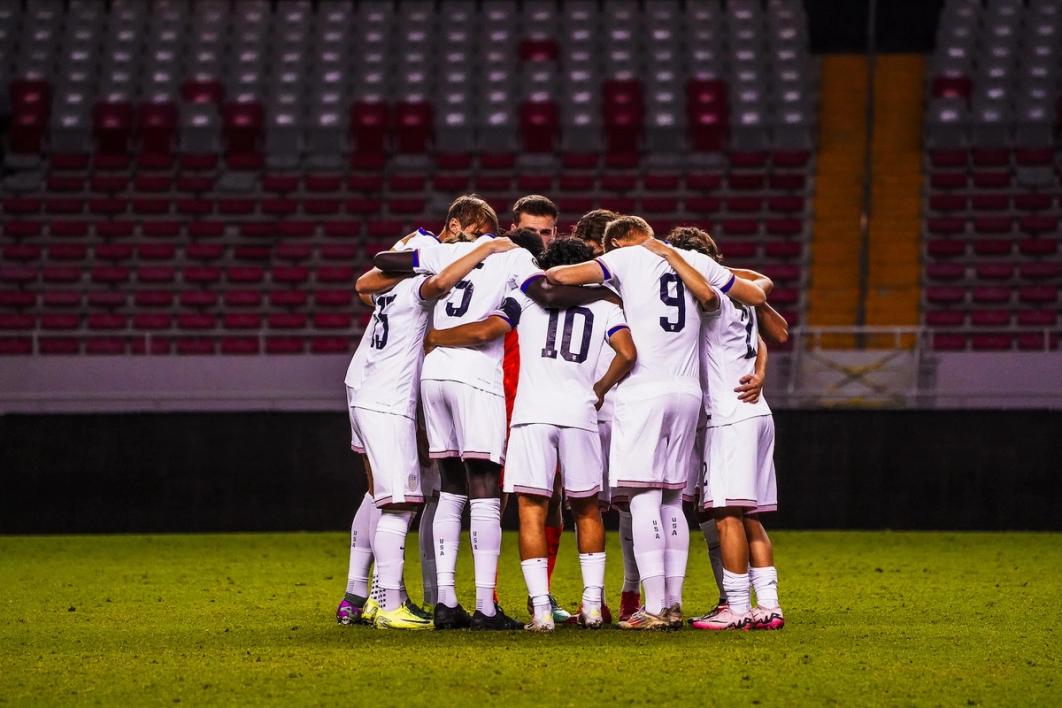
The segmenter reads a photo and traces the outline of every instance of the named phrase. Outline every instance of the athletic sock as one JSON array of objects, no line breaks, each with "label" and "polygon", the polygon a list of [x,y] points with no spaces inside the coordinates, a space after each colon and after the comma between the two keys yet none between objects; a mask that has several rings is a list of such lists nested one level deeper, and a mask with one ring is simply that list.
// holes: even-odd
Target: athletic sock
[{"label": "athletic sock", "polygon": [[363,603],[368,594],[369,569],[373,559],[370,530],[370,518],[373,505],[371,495],[366,494],[358,508],[353,520],[351,528],[351,539],[346,594],[361,598]]},{"label": "athletic sock", "polygon": [[665,551],[664,558],[665,580],[665,607],[677,606],[681,607],[689,550],[689,526],[682,507],[681,490],[665,490],[662,495],[661,518],[665,532]]},{"label": "athletic sock", "polygon": [[727,597],[723,582],[723,568],[721,556],[721,549],[718,532],[714,519],[710,519],[699,524],[706,543],[708,557],[718,590],[719,603],[724,605],[727,601]]},{"label": "athletic sock", "polygon": [[437,573],[437,602],[453,609],[458,605],[455,588],[455,576],[458,550],[460,541],[461,520],[467,496],[459,495],[442,492],[440,495],[433,523],[434,551]]},{"label": "athletic sock", "polygon": [[547,571],[550,584],[551,584],[560,544],[563,532],[563,526],[551,527],[553,526],[545,526],[545,532],[547,547],[547,552],[548,566]]},{"label": "athletic sock", "polygon": [[749,573],[752,585],[755,591],[758,605],[768,609],[779,608],[777,571],[773,565],[765,567],[751,567]]},{"label": "athletic sock", "polygon": [[372,573],[371,584],[369,594],[369,598],[377,602],[382,601],[382,591],[379,585],[379,577],[378,566],[374,564]]},{"label": "athletic sock", "polygon": [[494,601],[494,593],[501,546],[501,500],[496,498],[472,499],[470,503],[470,533],[474,565],[476,596],[476,610],[488,617],[493,617],[496,613]]},{"label": "athletic sock", "polygon": [[639,571],[633,548],[632,516],[630,512],[620,510],[619,515],[619,531],[622,557],[624,569],[624,580],[621,592],[639,592]]},{"label": "athletic sock", "polygon": [[528,594],[532,602],[533,608],[536,614],[540,611],[550,611],[548,571],[548,558],[531,558],[521,562],[521,567],[528,590]]},{"label": "athletic sock", "polygon": [[403,604],[402,592],[404,563],[405,541],[412,513],[408,511],[389,511],[382,513],[377,526],[374,547],[377,566],[379,573],[379,583],[383,593],[382,607],[386,611],[398,610]]},{"label": "athletic sock", "polygon": [[730,608],[732,612],[738,615],[742,615],[749,611],[750,605],[749,574],[745,573],[740,574],[734,573],[724,568],[723,573],[723,584],[727,595]]},{"label": "athletic sock", "polygon": [[579,559],[584,587],[582,598],[583,610],[600,610],[602,602],[605,572],[606,554],[602,551],[592,553],[583,553],[579,555]]},{"label": "athletic sock", "polygon": [[645,595],[644,606],[647,612],[656,615],[660,614],[665,606],[666,592],[664,558],[666,546],[660,516],[661,490],[651,489],[637,492],[631,496],[630,503],[634,554],[640,574],[640,578]]},{"label": "athletic sock", "polygon": [[434,543],[433,523],[438,500],[429,497],[421,513],[418,530],[418,540],[421,564],[423,591],[423,600],[426,604],[433,605],[437,603],[437,574]]}]

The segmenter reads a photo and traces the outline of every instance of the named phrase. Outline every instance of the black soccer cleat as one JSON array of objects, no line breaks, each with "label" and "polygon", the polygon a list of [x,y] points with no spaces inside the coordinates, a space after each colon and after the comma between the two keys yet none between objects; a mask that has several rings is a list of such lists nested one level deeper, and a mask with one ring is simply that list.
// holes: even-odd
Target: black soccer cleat
[{"label": "black soccer cleat", "polygon": [[478,610],[473,615],[471,619],[471,629],[475,631],[507,631],[522,630],[524,625],[507,616],[500,606],[495,605],[496,612],[494,616],[488,617]]},{"label": "black soccer cleat", "polygon": [[441,603],[435,604],[433,621],[436,630],[458,629],[462,629],[470,627],[472,620],[465,609],[459,604],[453,608],[448,607]]}]

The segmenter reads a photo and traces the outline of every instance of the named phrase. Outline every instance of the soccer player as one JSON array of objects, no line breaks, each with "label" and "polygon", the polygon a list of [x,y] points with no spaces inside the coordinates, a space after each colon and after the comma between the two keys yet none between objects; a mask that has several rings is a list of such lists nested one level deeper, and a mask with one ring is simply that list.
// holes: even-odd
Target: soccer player
[{"label": "soccer player", "polygon": [[[500,340],[477,348],[438,349],[426,356],[421,381],[430,455],[441,460],[442,488],[434,524],[439,600],[435,607],[435,626],[440,629],[467,627],[488,630],[521,628],[521,624],[506,616],[493,601],[501,539],[499,482],[506,435],[502,370],[502,344]],[[434,326],[446,328],[481,320],[496,309],[510,290],[519,287],[531,298],[547,306],[588,304],[606,296],[591,289],[554,287],[545,282],[540,270],[528,251],[517,249],[489,258],[456,285],[449,297],[434,307]],[[475,242],[418,249],[412,252],[386,252],[375,255],[375,266],[390,273],[435,273],[479,244]],[[476,610],[472,617],[456,602],[455,573],[462,511],[469,498],[476,593]],[[454,201],[446,218],[446,229],[467,232],[470,225],[497,229],[497,216],[488,204],[474,195],[465,195]]]},{"label": "soccer player", "polygon": [[[512,218],[511,233],[533,234],[540,240],[541,248],[530,250],[537,260],[545,246],[549,245],[556,236],[559,211],[556,205],[545,196],[532,194],[522,197],[515,202],[512,208]],[[550,501],[546,524],[548,575],[551,582],[564,527],[562,508],[563,498],[560,475],[558,475]],[[505,336],[503,366],[507,421],[511,418],[519,377],[520,356],[517,329],[511,329]],[[560,607],[551,593],[550,597],[555,622],[562,623],[571,620],[571,613]],[[533,612],[529,604],[528,612]]]},{"label": "soccer player", "polygon": [[[616,391],[610,459],[610,485],[629,493],[634,547],[645,598],[645,605],[619,626],[623,629],[663,629],[681,626],[681,607],[689,534],[681,503],[681,492],[685,488],[701,404],[698,374],[700,337],[697,304],[672,265],[641,245],[655,240],[651,227],[640,217],[624,216],[608,224],[604,237],[605,254],[590,263],[550,268],[546,277],[555,284],[610,283],[621,294],[639,356],[631,375]],[[764,301],[766,296],[756,284],[741,280],[706,255],[689,253],[690,267],[721,291],[753,306]]]},{"label": "soccer player", "polygon": [[[390,278],[375,270],[363,275],[358,282],[359,293],[373,292],[374,311],[371,336],[365,359],[362,384],[353,399],[354,416],[373,470],[373,498],[381,512],[373,539],[373,551],[378,569],[382,601],[373,623],[379,628],[421,630],[434,628],[431,617],[416,611],[402,595],[405,539],[414,512],[426,499],[421,483],[416,427],[417,387],[423,354],[422,343],[435,300],[446,293],[489,255],[514,249],[516,245],[505,238],[485,241],[432,277],[423,276],[407,279]],[[416,248],[420,241],[437,242],[430,235],[411,239],[406,247]]]},{"label": "soccer player", "polygon": [[[694,628],[708,630],[781,629],[785,621],[777,597],[777,574],[773,561],[773,548],[758,515],[777,509],[777,497],[773,458],[774,436],[773,417],[762,393],[754,402],[740,401],[735,391],[744,377],[754,372],[760,340],[757,323],[757,308],[738,302],[710,284],[694,269],[680,266],[694,251],[679,251],[664,244],[655,244],[652,249],[671,263],[706,311],[704,347],[712,415],[706,456],[708,473],[704,482],[704,507],[713,510],[719,534],[723,565],[723,585],[729,605],[691,623]],[[753,282],[767,294],[774,285],[761,275]],[[758,603],[754,608],[750,602],[750,578]],[[759,275],[749,271],[741,273],[752,278]],[[716,258],[719,250],[711,243]]]},{"label": "soccer player", "polygon": [[[626,496],[621,493],[613,495],[609,483],[609,457],[612,429],[614,393],[610,391],[605,397],[603,404],[597,412],[599,434],[602,447],[602,503],[617,510],[619,517],[619,537],[625,578],[621,589],[619,621],[625,621],[639,609],[641,602],[639,574],[633,548],[632,522]],[[585,242],[596,257],[604,253],[603,238],[607,224],[621,216],[611,210],[595,209],[583,215],[572,228],[571,236]],[[599,360],[598,375],[602,375],[610,364],[612,350],[606,349]],[[606,604],[605,613],[610,615]]]},{"label": "soccer player", "polygon": [[[546,527],[548,499],[552,495],[558,462],[565,492],[576,518],[584,591],[577,624],[594,629],[603,625],[604,532],[598,498],[601,487],[601,448],[595,409],[601,406],[608,391],[631,370],[637,354],[621,309],[616,304],[604,301],[568,309],[544,309],[516,290],[493,316],[480,322],[446,330],[431,330],[426,340],[426,346],[471,346],[499,337],[514,328],[519,329],[522,365],[507,454],[506,492],[519,495],[521,563],[532,606],[532,621],[525,628],[532,631],[553,631],[556,621],[549,592]],[[590,248],[579,239],[555,239],[542,257],[542,267],[584,262],[593,257]],[[603,374],[597,374],[606,341],[615,353]]]}]

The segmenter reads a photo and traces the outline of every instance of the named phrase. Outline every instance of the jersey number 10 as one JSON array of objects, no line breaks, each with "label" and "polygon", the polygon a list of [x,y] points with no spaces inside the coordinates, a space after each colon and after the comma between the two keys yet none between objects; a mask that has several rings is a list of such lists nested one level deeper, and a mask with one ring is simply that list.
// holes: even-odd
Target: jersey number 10
[{"label": "jersey number 10", "polygon": [[[589,351],[594,319],[593,312],[585,307],[571,307],[564,312],[564,322],[561,343],[560,356],[566,361],[576,363],[586,362]],[[543,358],[557,359],[558,354],[556,343],[558,326],[560,318],[560,311],[556,309],[549,309],[549,320],[545,345],[541,352]],[[572,336],[576,315],[583,318],[582,338],[578,352],[573,352],[571,348],[572,342]]]}]

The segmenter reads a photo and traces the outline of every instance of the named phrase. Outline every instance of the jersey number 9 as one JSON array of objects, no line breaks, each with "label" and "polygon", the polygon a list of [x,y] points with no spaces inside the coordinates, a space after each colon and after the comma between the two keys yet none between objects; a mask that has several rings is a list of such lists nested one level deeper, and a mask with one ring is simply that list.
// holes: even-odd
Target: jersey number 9
[{"label": "jersey number 9", "polygon": [[[659,317],[659,323],[662,329],[667,332],[678,332],[684,329],[686,322],[686,308],[684,284],[675,273],[666,273],[660,276],[660,300],[666,305],[677,308],[676,318],[674,322],[668,317]],[[670,287],[673,282],[675,288],[673,296]]]}]

